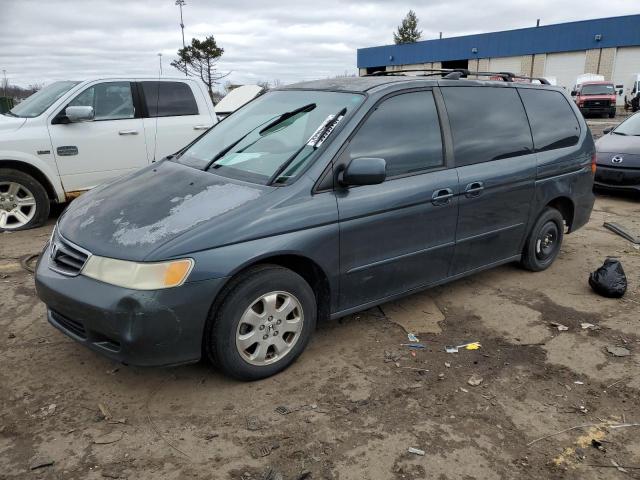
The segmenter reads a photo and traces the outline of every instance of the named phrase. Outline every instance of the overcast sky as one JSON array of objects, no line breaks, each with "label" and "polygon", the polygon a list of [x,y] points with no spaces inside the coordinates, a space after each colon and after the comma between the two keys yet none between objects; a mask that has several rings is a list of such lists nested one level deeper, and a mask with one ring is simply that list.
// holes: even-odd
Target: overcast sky
[{"label": "overcast sky", "polygon": [[[639,2],[628,0],[507,0],[434,0],[418,2],[393,1],[283,0],[260,1],[242,0],[227,1],[188,0],[184,10],[185,36],[188,42],[193,37],[203,38],[212,33],[225,52],[219,64],[220,70],[233,72],[228,78],[235,83],[253,83],[260,80],[290,82],[356,72],[356,48],[392,43],[392,33],[410,7],[417,12],[424,39],[436,38],[441,30],[445,37],[533,26],[539,17],[543,25],[576,20],[639,13]],[[158,74],[158,52],[163,54],[164,75],[179,73],[168,65],[181,45],[178,8],[173,0],[0,0],[0,69],[6,69],[9,82],[23,86],[63,79],[81,79],[98,74]]]}]

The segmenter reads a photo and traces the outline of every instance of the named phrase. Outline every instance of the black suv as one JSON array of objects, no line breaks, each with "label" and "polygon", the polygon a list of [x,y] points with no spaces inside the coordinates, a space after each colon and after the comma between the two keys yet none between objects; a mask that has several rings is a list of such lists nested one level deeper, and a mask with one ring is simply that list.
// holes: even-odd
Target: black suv
[{"label": "black suv", "polygon": [[548,268],[557,257],[564,234],[585,225],[592,211],[595,159],[593,138],[575,105],[560,88],[514,81],[513,75],[499,74],[505,81],[468,80],[459,72],[432,72],[422,76],[389,75],[316,81],[287,86],[260,96],[225,119],[179,153],[131,175],[95,189],[73,202],[59,221],[37,267],[36,283],[39,296],[47,304],[49,323],[90,348],[122,362],[140,365],[163,365],[195,362],[205,355],[228,374],[244,379],[264,378],[285,368],[305,349],[318,319],[338,317],[508,262],[517,262],[533,272]]}]

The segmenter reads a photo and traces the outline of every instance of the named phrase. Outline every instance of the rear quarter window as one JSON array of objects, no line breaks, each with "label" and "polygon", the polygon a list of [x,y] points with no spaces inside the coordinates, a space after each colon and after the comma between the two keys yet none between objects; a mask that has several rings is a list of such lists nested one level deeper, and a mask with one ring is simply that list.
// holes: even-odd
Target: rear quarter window
[{"label": "rear quarter window", "polygon": [[580,126],[575,114],[564,95],[559,92],[549,90],[527,89],[521,88],[519,91],[527,113],[531,127],[535,151],[543,151],[572,146],[577,144],[580,136]]},{"label": "rear quarter window", "polygon": [[457,167],[524,155],[532,152],[533,148],[530,127],[522,103],[515,88],[505,87],[481,87],[443,87],[442,89],[453,137],[455,161]]},{"label": "rear quarter window", "polygon": [[146,82],[141,82],[146,106],[149,117],[183,116],[188,115],[198,115],[198,107],[191,88],[185,83],[181,82],[163,82],[150,81]]}]

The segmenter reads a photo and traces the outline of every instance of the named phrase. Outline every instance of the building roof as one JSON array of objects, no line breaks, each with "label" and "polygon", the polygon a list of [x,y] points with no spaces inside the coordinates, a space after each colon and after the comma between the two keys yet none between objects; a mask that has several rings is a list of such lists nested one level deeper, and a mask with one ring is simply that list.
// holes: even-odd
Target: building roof
[{"label": "building roof", "polygon": [[640,46],[640,14],[580,21],[536,27],[424,41],[399,45],[389,45],[357,49],[357,66],[361,68],[467,59],[505,57],[557,52],[577,51],[598,48],[633,46]]}]

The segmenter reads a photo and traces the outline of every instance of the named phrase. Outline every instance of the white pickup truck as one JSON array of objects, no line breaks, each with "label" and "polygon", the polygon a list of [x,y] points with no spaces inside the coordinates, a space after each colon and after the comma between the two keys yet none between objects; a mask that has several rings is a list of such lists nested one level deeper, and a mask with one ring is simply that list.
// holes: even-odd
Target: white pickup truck
[{"label": "white pickup truck", "polygon": [[51,202],[64,202],[97,185],[147,165],[179,150],[216,123],[214,107],[203,84],[190,78],[146,78],[116,77],[76,81],[61,81],[53,83],[25,100],[0,117],[0,231],[32,228],[43,223],[48,217]]}]

